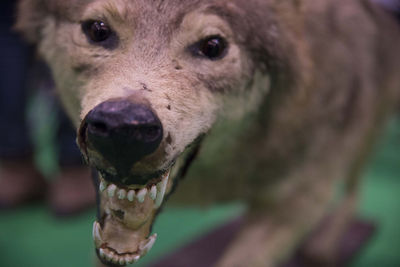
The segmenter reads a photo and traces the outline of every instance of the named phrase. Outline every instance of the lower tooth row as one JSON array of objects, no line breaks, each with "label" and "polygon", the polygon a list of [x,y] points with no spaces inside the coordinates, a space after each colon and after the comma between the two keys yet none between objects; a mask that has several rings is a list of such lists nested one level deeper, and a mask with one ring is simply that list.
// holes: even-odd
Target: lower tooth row
[{"label": "lower tooth row", "polygon": [[111,251],[106,248],[105,249],[101,248],[99,250],[99,255],[104,259],[113,263],[122,265],[129,264],[137,262],[140,258],[140,255],[118,255]]},{"label": "lower tooth row", "polygon": [[135,262],[142,256],[146,255],[148,251],[152,248],[157,238],[157,234],[156,233],[150,236],[146,239],[140,242],[138,253],[132,254],[119,255],[112,251],[107,248],[100,248],[104,243],[102,236],[101,226],[100,226],[99,222],[95,221],[93,225],[93,230],[92,230],[95,247],[99,249],[99,255],[103,258],[114,263],[118,263],[122,265]]}]

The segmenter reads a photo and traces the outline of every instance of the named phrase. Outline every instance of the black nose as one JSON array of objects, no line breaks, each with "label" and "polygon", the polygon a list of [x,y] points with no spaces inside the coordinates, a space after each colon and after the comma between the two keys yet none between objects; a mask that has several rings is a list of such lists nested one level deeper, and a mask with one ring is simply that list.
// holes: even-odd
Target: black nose
[{"label": "black nose", "polygon": [[162,139],[163,133],[162,125],[159,119],[151,109],[146,104],[137,104],[133,103],[128,100],[110,100],[100,104],[90,111],[86,117],[87,129],[87,138],[91,145],[109,162],[114,166],[120,175],[127,176],[134,163],[141,160],[144,157],[154,152],[158,147]]}]

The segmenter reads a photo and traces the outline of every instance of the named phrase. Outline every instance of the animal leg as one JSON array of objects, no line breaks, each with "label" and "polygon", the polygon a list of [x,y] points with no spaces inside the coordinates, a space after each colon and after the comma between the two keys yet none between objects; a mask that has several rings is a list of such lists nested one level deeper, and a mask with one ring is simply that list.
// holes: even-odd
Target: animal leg
[{"label": "animal leg", "polygon": [[340,244],[339,242],[354,217],[357,205],[357,188],[359,177],[359,175],[347,182],[346,195],[335,211],[331,216],[329,221],[325,226],[324,224],[323,232],[317,234],[307,241],[302,252],[303,255],[312,266],[338,266]]},{"label": "animal leg", "polygon": [[247,222],[232,243],[216,266],[221,267],[271,267],[275,266],[290,254],[303,236],[313,228],[322,218],[326,209],[332,198],[333,190],[328,192],[320,188],[327,189],[333,188],[332,183],[328,181],[314,185],[310,185],[310,191],[306,194],[299,192],[293,196],[291,200],[282,204],[275,208],[275,212],[268,211],[264,211],[260,214],[251,214]]}]

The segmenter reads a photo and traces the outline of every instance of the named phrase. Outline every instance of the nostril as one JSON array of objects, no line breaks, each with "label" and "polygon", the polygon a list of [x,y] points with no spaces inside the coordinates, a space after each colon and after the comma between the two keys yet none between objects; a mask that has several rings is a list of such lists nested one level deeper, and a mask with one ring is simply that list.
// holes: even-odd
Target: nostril
[{"label": "nostril", "polygon": [[147,141],[145,142],[151,142],[156,140],[160,137],[161,133],[161,128],[158,126],[147,126],[149,127],[146,127],[142,130],[143,134],[143,139]]},{"label": "nostril", "polygon": [[109,129],[106,123],[98,121],[96,122],[89,122],[88,125],[88,131],[92,134],[98,135],[101,136],[107,136],[109,133]]},{"label": "nostril", "polygon": [[162,131],[160,127],[161,126],[151,125],[135,125],[133,126],[128,126],[122,127],[118,129],[115,131],[119,136],[123,136],[127,140],[131,140],[137,142],[147,143],[151,143],[157,141],[160,137],[162,135]]}]

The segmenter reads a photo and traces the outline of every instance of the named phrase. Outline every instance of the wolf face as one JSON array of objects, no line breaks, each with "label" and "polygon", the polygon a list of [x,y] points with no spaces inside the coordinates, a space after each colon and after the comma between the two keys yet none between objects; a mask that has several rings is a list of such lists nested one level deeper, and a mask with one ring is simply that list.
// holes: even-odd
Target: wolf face
[{"label": "wolf face", "polygon": [[[122,265],[134,262],[147,253],[156,240],[156,234],[150,235],[152,224],[166,196],[171,193],[183,168],[186,172],[189,161],[198,151],[198,145],[203,139],[224,140],[237,137],[236,145],[229,155],[222,149],[220,158],[227,158],[232,170],[225,175],[218,173],[219,178],[227,178],[223,184],[233,185],[232,172],[239,177],[252,176],[249,187],[240,190],[240,195],[258,203],[263,201],[266,188],[274,181],[313,174],[317,176],[322,173],[322,167],[310,173],[310,166],[320,161],[325,169],[336,169],[330,175],[335,177],[348,171],[350,159],[355,158],[377,120],[374,115],[392,105],[381,105],[385,100],[394,99],[394,90],[390,82],[379,94],[367,84],[376,84],[374,78],[364,74],[374,72],[378,77],[381,73],[373,63],[363,60],[370,57],[371,36],[378,35],[378,30],[360,10],[359,1],[346,5],[346,10],[356,10],[356,16],[361,19],[354,26],[367,41],[362,43],[350,36],[345,12],[334,13],[337,24],[330,25],[326,16],[330,1],[320,5],[302,1],[210,1],[80,0],[66,1],[26,0],[21,2],[17,27],[32,41],[37,43],[40,52],[52,69],[58,91],[65,107],[78,130],[78,144],[87,162],[99,171],[99,216],[92,229],[97,253],[104,262]],[[334,158],[337,151],[348,151],[344,157]],[[246,129],[245,133],[237,133],[237,128]],[[332,31],[344,33],[338,37]],[[322,23],[313,24],[312,18]]]},{"label": "wolf face", "polygon": [[[97,249],[103,260],[123,264],[135,261],[150,249],[156,236],[149,234],[155,215],[173,186],[175,177],[172,170],[180,156],[204,136],[222,115],[229,117],[237,117],[246,113],[247,109],[255,109],[269,89],[269,76],[265,73],[256,77],[256,73],[266,72],[266,66],[258,66],[251,60],[248,33],[235,29],[228,19],[231,14],[237,13],[235,19],[247,19],[238,17],[241,11],[233,4],[220,1],[157,1],[74,1],[65,6],[60,2],[48,1],[40,30],[45,38],[39,40],[39,49],[52,69],[59,92],[67,111],[79,129],[78,143],[87,162],[100,172],[100,220],[94,224],[94,236]],[[229,102],[235,103],[234,110],[226,108]],[[21,5],[34,5],[33,1],[27,1]],[[248,108],[243,104],[247,101],[253,102]]]}]

